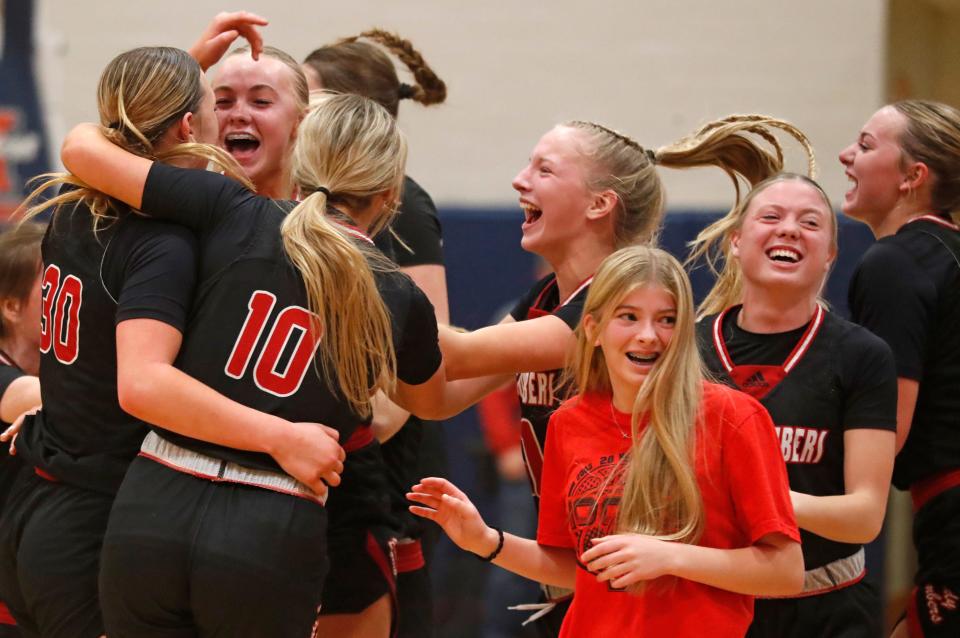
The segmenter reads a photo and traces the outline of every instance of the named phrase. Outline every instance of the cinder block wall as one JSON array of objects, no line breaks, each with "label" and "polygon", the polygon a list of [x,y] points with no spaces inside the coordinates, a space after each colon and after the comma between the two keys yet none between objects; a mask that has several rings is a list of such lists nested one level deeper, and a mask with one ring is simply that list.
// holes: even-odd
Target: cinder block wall
[{"label": "cinder block wall", "polygon": [[[645,145],[656,146],[670,142],[713,117],[733,112],[766,112],[791,119],[809,133],[820,155],[822,181],[837,202],[846,186],[835,156],[882,100],[884,89],[885,2],[881,0],[808,0],[802,3],[783,0],[632,0],[468,3],[461,0],[356,0],[351,3],[310,3],[311,12],[298,11],[293,3],[247,0],[243,7],[270,17],[267,40],[300,58],[316,46],[379,24],[412,39],[449,85],[449,103],[428,110],[412,103],[401,106],[401,120],[411,139],[410,171],[441,203],[474,206],[505,204],[515,199],[509,183],[539,136],[555,122],[569,118],[595,119],[627,132]],[[101,68],[117,51],[148,44],[190,45],[215,12],[229,7],[220,0],[174,0],[143,2],[100,0],[96,3],[39,0],[37,27],[43,91],[54,145],[69,125],[95,116],[94,89]],[[728,203],[732,193],[725,179],[708,170],[667,177],[673,207],[718,209]]]}]

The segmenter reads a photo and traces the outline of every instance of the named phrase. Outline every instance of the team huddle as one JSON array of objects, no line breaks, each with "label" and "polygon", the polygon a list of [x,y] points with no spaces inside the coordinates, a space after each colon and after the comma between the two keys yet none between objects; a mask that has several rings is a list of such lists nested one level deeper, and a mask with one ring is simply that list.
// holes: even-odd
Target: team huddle
[{"label": "team huddle", "polygon": [[[960,391],[960,111],[936,102],[904,101],[881,107],[839,157],[851,185],[841,208],[876,235],[850,283],[850,322],[831,311],[820,296],[839,249],[837,216],[815,177],[814,149],[798,127],[766,115],[732,115],[709,122],[673,144],[649,149],[604,124],[578,120],[557,124],[543,135],[513,183],[523,212],[521,245],[551,267],[498,324],[467,333],[450,327],[439,222],[430,196],[405,171],[408,142],[396,123],[399,101],[441,104],[447,89],[409,41],[377,29],[317,49],[301,63],[261,40],[262,17],[242,12],[219,14],[190,51],[147,46],[119,54],[104,69],[97,91],[100,121],[73,127],[60,149],[66,173],[42,176],[18,223],[0,236],[0,418],[6,428],[0,481],[0,637],[431,637],[433,612],[422,544],[427,519],[476,556],[543,585],[535,629],[541,636],[879,637],[879,593],[865,577],[864,546],[881,532],[890,484],[911,492],[919,567],[914,591],[893,636],[960,636]],[[539,514],[535,540],[487,525],[467,495],[448,481],[419,473],[430,421],[455,415],[509,382],[518,384],[523,452]],[[737,188],[731,211],[698,234],[684,263],[656,246],[667,198],[659,171],[713,166],[727,174]],[[705,263],[717,276],[711,292],[695,306],[687,270]],[[807,174],[785,172],[782,136],[805,149]],[[400,83],[391,56],[409,70],[416,84]]]}]

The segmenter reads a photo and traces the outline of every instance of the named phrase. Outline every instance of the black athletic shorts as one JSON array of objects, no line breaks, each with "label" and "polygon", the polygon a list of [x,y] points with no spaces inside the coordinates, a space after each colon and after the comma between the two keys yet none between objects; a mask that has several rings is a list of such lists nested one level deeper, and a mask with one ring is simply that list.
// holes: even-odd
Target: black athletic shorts
[{"label": "black athletic shorts", "polygon": [[328,538],[330,557],[329,587],[325,589],[321,611],[322,615],[359,613],[385,595],[390,595],[393,616],[396,621],[396,558],[394,553],[398,524],[391,513],[386,476],[379,442],[373,441],[358,449],[347,453],[340,485],[331,489],[327,502],[327,509],[330,519]]},{"label": "black athletic shorts", "polygon": [[328,565],[325,540],[327,516],[324,507],[314,501],[253,486],[213,481],[177,471],[140,456],[132,464],[118,494],[104,541],[100,581],[101,601],[109,638],[158,638],[212,636],[239,638],[306,638],[312,634]]},{"label": "black athletic shorts", "polygon": [[431,638],[435,635],[434,628],[432,588],[429,574],[424,561],[423,548],[419,539],[403,539],[396,544],[397,576],[398,625],[396,634],[398,638]]},{"label": "black athletic shorts", "polygon": [[0,526],[0,590],[23,635],[29,638],[40,636],[44,638],[90,638],[102,635],[103,627],[97,595],[97,578],[102,540],[113,497],[44,478],[33,472],[24,471],[19,475],[9,494]]},{"label": "black athletic shorts", "polygon": [[960,487],[952,487],[928,500],[914,515],[913,535],[918,557],[918,572],[915,579],[915,588],[908,602],[906,613],[908,626],[912,638],[927,637],[935,638],[960,636]]},{"label": "black athletic shorts", "polygon": [[876,587],[864,580],[841,589],[811,596],[779,599],[756,599],[754,603],[754,618],[746,636],[750,638],[803,638],[818,637],[843,638],[880,638],[882,630],[882,608]]}]

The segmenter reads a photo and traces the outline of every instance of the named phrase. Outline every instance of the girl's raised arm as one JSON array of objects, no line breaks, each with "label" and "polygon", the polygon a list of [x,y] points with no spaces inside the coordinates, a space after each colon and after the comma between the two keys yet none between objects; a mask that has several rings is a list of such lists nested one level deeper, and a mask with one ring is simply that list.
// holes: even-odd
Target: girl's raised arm
[{"label": "girl's raised arm", "polygon": [[64,139],[61,149],[61,159],[66,169],[93,188],[123,202],[133,208],[140,210],[147,177],[153,162],[129,152],[112,143],[103,134],[98,125],[91,123],[81,123],[73,128]]}]

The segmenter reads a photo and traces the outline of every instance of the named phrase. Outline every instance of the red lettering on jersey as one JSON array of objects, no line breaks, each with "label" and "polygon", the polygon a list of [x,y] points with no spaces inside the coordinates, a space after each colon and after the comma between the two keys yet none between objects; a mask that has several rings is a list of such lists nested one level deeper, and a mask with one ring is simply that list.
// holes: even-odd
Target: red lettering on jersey
[{"label": "red lettering on jersey", "polygon": [[819,463],[823,456],[825,440],[829,431],[797,426],[775,426],[775,430],[779,440],[782,454],[785,462],[792,464],[812,464]]},{"label": "red lettering on jersey", "polygon": [[239,379],[245,374],[253,349],[259,340],[276,301],[275,295],[266,291],[255,291],[248,302],[248,313],[239,335],[234,345],[225,369],[225,373],[232,378]]},{"label": "red lettering on jersey", "polygon": [[53,342],[54,354],[59,361],[67,365],[71,364],[77,359],[79,352],[79,330],[80,324],[79,313],[82,300],[82,281],[73,275],[68,275],[63,281],[56,301]]},{"label": "red lettering on jersey", "polygon": [[79,354],[79,334],[80,320],[79,313],[82,302],[82,281],[73,275],[68,275],[61,281],[61,271],[56,265],[50,264],[45,268],[41,284],[42,303],[41,308],[41,317],[40,352],[49,353],[52,347],[55,358],[66,366],[76,361]]},{"label": "red lettering on jersey", "polygon": [[[310,311],[298,306],[289,306],[280,311],[274,322],[254,367],[253,378],[258,388],[273,395],[284,397],[294,394],[300,387],[320,342],[319,337],[314,335]],[[276,303],[276,296],[267,291],[258,290],[253,293],[248,303],[248,314],[233,347],[224,370],[228,376],[238,379],[243,378],[253,354]],[[283,353],[288,350],[292,350],[284,370],[278,370]]]},{"label": "red lettering on jersey", "polygon": [[[263,390],[282,397],[293,395],[299,388],[320,341],[312,333],[309,311],[301,307],[292,306],[284,309],[277,318],[257,363],[254,375],[255,383]],[[280,358],[291,339],[295,340],[292,353],[284,371],[277,370]]]},{"label": "red lettering on jersey", "polygon": [[53,330],[52,319],[52,311],[57,292],[59,288],[60,276],[60,270],[56,265],[52,264],[46,267],[41,284],[42,305],[41,312],[41,324],[40,349],[42,353],[47,353],[51,346],[51,335]]}]

